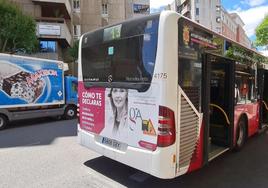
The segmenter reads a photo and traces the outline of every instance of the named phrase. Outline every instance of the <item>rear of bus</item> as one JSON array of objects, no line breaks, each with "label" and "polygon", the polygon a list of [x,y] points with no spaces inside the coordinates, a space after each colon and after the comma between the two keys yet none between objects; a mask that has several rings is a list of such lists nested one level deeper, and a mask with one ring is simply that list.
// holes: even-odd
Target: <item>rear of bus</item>
[{"label": "rear of bus", "polygon": [[180,15],[169,12],[144,17],[128,21],[91,32],[84,35],[80,40],[79,61],[79,118],[78,133],[79,143],[105,156],[160,178],[172,178],[178,175],[177,169],[178,151],[179,150],[176,136],[177,102],[178,84],[177,80],[178,60],[177,50],[178,40],[178,33],[177,22]]}]

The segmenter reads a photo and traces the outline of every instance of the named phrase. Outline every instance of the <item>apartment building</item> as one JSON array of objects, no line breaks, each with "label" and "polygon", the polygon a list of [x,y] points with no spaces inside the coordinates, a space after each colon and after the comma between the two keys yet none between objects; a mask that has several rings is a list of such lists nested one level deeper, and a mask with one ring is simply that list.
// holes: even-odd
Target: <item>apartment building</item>
[{"label": "apartment building", "polygon": [[185,16],[216,32],[225,36],[251,49],[251,41],[247,36],[243,27],[245,25],[237,13],[229,13],[223,8],[221,4],[221,0],[174,0],[175,5],[171,6],[171,10],[175,10]]},{"label": "apartment building", "polygon": [[232,19],[237,24],[236,31],[236,41],[242,44],[247,47],[251,48],[251,44],[252,44],[250,40],[247,36],[244,29],[243,30],[244,23],[237,13],[231,13],[230,15]]},{"label": "apartment building", "polygon": [[39,40],[40,46],[39,52],[32,56],[50,59],[62,60],[66,60],[68,47],[72,46],[74,40],[78,39],[84,33],[106,25],[118,22],[131,18],[140,16],[145,14],[149,14],[149,0],[8,0],[21,8],[23,12],[33,17],[37,22],[36,34]]},{"label": "apartment building", "polygon": [[72,19],[72,8],[71,4],[69,0],[11,0],[9,1],[15,4],[21,8],[23,12],[33,17],[36,21],[37,26],[36,30],[36,34],[39,40],[39,44],[40,48],[38,53],[32,55],[33,56],[50,59],[60,60],[64,60],[65,54],[67,53],[67,49],[72,43],[72,35],[71,31],[72,25],[71,19]]},{"label": "apartment building", "polygon": [[176,0],[177,4],[177,11],[183,15],[195,21],[216,32],[221,32],[221,27],[220,18],[221,14],[220,10],[221,4],[220,0]]},{"label": "apartment building", "polygon": [[222,31],[221,31],[223,35],[235,41],[236,41],[237,33],[236,35],[237,29],[237,25],[236,23],[228,12],[223,8],[221,8],[221,19],[222,27]]},{"label": "apartment building", "polygon": [[73,33],[74,39],[77,39],[84,33],[109,24],[113,24],[121,21],[135,17],[141,16],[149,13],[149,6],[150,0],[89,0],[72,0],[73,12]]}]

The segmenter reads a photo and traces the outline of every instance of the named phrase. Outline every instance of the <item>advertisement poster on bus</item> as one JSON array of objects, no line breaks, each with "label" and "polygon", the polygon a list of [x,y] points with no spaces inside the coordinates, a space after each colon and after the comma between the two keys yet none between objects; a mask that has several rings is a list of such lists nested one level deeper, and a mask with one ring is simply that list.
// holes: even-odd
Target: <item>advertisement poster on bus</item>
[{"label": "advertisement poster on bus", "polygon": [[[119,88],[85,88],[83,83],[79,83],[80,123],[80,127],[85,130],[96,134],[102,137],[117,141],[120,143],[126,144],[131,146],[151,150],[156,150],[157,138],[158,112],[155,112],[156,106],[158,106],[156,98],[152,97],[150,90],[142,94],[135,90]],[[151,98],[147,97],[149,92]]]},{"label": "advertisement poster on bus", "polygon": [[36,104],[60,104],[64,102],[63,69],[63,65],[56,62],[27,58],[7,56],[1,56],[0,59],[0,107],[19,106],[26,106]]}]

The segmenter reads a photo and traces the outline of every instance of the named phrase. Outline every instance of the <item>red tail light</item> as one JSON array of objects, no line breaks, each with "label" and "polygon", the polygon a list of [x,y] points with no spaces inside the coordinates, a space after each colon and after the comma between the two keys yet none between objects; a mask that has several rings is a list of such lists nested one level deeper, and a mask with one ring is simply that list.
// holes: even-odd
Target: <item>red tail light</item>
[{"label": "red tail light", "polygon": [[175,141],[176,137],[175,124],[174,112],[170,109],[166,107],[162,106],[159,106],[159,118],[158,122],[159,122],[158,128],[158,132],[157,145],[160,147],[166,147],[172,145]]}]

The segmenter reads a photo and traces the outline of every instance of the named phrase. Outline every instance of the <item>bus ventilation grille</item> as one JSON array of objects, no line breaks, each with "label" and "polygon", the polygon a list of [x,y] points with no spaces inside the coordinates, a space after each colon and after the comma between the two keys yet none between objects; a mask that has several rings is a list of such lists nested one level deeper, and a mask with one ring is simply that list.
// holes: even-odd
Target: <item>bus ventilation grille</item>
[{"label": "bus ventilation grille", "polygon": [[189,165],[196,146],[197,141],[198,137],[199,119],[198,115],[196,113],[183,95],[181,95],[181,104],[180,123],[181,127],[180,128],[180,147],[179,164],[180,169]]}]

